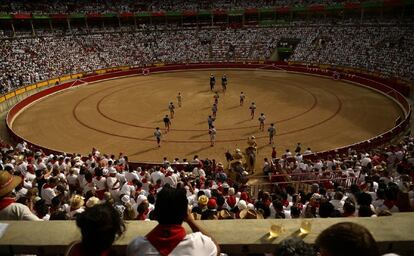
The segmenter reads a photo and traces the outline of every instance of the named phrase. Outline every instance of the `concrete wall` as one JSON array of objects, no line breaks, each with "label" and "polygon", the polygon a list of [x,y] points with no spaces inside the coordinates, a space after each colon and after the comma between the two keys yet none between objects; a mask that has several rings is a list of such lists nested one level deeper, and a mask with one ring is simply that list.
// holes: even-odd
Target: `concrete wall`
[{"label": "concrete wall", "polygon": [[[278,220],[274,219],[256,220],[239,220],[199,221],[217,240],[221,247],[222,252],[239,254],[273,252],[278,243],[289,237],[299,236],[312,245],[320,232],[335,223],[346,221],[350,221],[358,223],[369,229],[378,243],[382,253],[393,252],[406,256],[414,255],[414,213],[399,213],[389,217],[367,218],[339,218],[317,219],[308,219],[312,225],[312,230],[309,234],[300,236],[299,226],[303,219]],[[55,255],[64,252],[68,244],[80,238],[80,233],[74,221],[57,221],[39,222],[17,221],[3,221],[9,225],[5,234],[0,239],[0,255],[8,255],[20,253],[33,254]],[[126,246],[134,237],[146,235],[157,223],[153,221],[149,222],[141,221],[129,221],[125,233],[114,245],[120,255],[124,254]],[[269,229],[272,224],[282,225],[285,230],[279,238],[269,239]],[[190,230],[186,224],[186,230]]]}]

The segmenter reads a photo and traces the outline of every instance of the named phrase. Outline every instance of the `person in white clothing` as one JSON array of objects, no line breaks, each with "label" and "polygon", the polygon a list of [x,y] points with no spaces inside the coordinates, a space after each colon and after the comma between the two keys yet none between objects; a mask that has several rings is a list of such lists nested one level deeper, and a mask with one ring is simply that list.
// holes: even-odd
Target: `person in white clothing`
[{"label": "person in white clothing", "polygon": [[202,168],[196,167],[192,170],[194,171],[192,172],[195,177],[204,177],[206,176],[205,172]]},{"label": "person in white clothing", "polygon": [[[127,256],[150,255],[167,255],[174,256],[183,255],[214,256],[220,254],[220,248],[213,238],[201,227],[195,222],[188,207],[188,202],[185,189],[174,189],[167,185],[158,193],[154,211],[154,215],[159,224],[144,237],[138,237],[129,243],[127,250]],[[189,225],[193,233],[187,234],[182,225],[184,221]]]},{"label": "person in white clothing", "polygon": [[178,107],[181,107],[182,106],[182,102],[183,98],[180,92],[179,92],[177,96]]},{"label": "person in white clothing", "polygon": [[264,131],[264,127],[266,118],[264,114],[265,113],[261,113],[261,114],[258,119],[259,121],[259,129],[260,131]]},{"label": "person in white clothing", "polygon": [[41,220],[35,215],[34,215],[26,205],[18,203],[14,200],[16,199],[12,197],[12,190],[17,187],[22,181],[21,177],[12,175],[6,171],[0,171],[0,220]]},{"label": "person in white clothing", "polygon": [[58,183],[58,179],[55,177],[50,177],[48,183],[45,183],[42,188],[41,193],[41,197],[45,200],[45,204],[47,205],[51,205],[51,200],[57,195],[55,189]]},{"label": "person in white clothing", "polygon": [[150,176],[151,176],[151,180],[153,184],[156,184],[158,180],[159,180],[163,181],[164,179],[164,175],[160,170],[160,169],[155,170],[157,171],[152,172]]},{"label": "person in white clothing", "polygon": [[139,180],[141,179],[139,177],[135,170],[131,169],[130,170],[130,171],[125,173],[125,178],[127,182],[130,182],[136,179]]},{"label": "person in white clothing", "polygon": [[116,171],[113,167],[112,169],[109,169],[109,173],[107,178],[106,179],[106,183],[108,190],[110,193],[113,199],[117,201],[119,200],[119,192],[121,185],[121,183],[116,177],[117,172]]},{"label": "person in white clothing", "polygon": [[214,146],[215,144],[217,131],[214,126],[210,126],[212,127],[209,130],[209,134],[210,138],[211,146]]}]

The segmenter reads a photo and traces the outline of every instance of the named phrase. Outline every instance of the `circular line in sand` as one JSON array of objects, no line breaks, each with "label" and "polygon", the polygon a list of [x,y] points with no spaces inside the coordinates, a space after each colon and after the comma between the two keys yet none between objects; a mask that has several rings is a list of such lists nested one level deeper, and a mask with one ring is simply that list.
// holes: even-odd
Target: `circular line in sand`
[{"label": "circular line in sand", "polygon": [[[112,117],[106,114],[102,111],[101,104],[107,97],[112,96],[118,92],[125,90],[125,88],[122,88],[111,92],[105,95],[97,102],[96,107],[97,110],[100,115],[105,118],[116,123],[138,128],[154,130],[156,127],[144,126],[119,120]],[[312,104],[309,108],[304,111],[293,116],[278,120],[269,122],[267,123],[274,123],[278,124],[300,117],[313,110],[317,106],[318,102],[316,95],[309,90],[300,86],[292,85],[299,88],[305,91],[312,96],[313,100]],[[246,126],[231,128],[217,128],[217,131],[232,130],[237,130],[253,128],[258,127],[258,125],[251,126]],[[170,131],[187,132],[193,132],[206,131],[206,129],[175,129],[171,128]],[[135,86],[130,86],[126,88],[133,87]],[[92,94],[87,97],[93,96]]]},{"label": "circular line in sand", "polygon": [[[97,92],[88,95],[77,102],[72,111],[73,116],[76,121],[81,125],[87,128],[95,131],[101,133],[112,136],[141,141],[149,141],[153,142],[155,139],[142,138],[124,135],[117,134],[99,129],[85,123],[85,122],[81,121],[76,111],[79,105],[84,101],[96,93]],[[338,107],[334,113],[325,119],[314,124],[306,126],[302,128],[297,129],[288,131],[283,133],[276,134],[276,136],[281,136],[295,133],[303,131],[309,129],[313,128],[327,122],[333,118],[339,113],[342,108],[342,102],[338,96],[331,92],[327,92],[335,97],[338,103]],[[210,143],[210,140],[169,140],[165,139],[167,140],[163,140],[164,143]],[[244,138],[240,138],[242,139],[237,139],[217,140],[216,143],[227,142],[237,142],[247,140]],[[268,138],[268,136],[257,136],[256,139],[263,139]],[[190,129],[185,131],[191,131]]]}]

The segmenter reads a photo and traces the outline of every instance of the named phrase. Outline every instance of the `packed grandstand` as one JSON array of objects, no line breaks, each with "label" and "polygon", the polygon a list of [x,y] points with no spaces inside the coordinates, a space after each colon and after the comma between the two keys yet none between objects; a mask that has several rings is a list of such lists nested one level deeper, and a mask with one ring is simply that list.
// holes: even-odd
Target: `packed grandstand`
[{"label": "packed grandstand", "polygon": [[[380,11],[370,12],[360,6],[347,10],[348,3],[332,1],[314,1],[300,4],[290,1],[185,1],[47,1],[1,1],[0,6],[0,91],[5,94],[25,86],[67,74],[92,73],[96,70],[112,67],[137,67],[175,63],[239,62],[272,60],[309,65],[324,65],[353,68],[366,71],[381,77],[406,84],[414,81],[414,58],[413,7],[412,2],[393,4],[393,11],[387,12],[384,6],[371,8]],[[88,155],[51,155],[24,143],[1,143],[1,169],[22,178],[22,182],[12,191],[16,201],[27,206],[29,210],[18,218],[34,220],[63,220],[74,219],[87,208],[97,204],[110,203],[125,220],[149,220],[154,218],[152,212],[157,194],[164,185],[185,189],[195,218],[202,219],[278,218],[375,217],[414,210],[414,137],[400,136],[385,144],[371,150],[351,149],[346,153],[307,158],[302,156],[300,150],[293,155],[272,156],[257,168],[263,170],[266,185],[255,191],[242,180],[235,180],[227,171],[228,163],[205,160],[208,156],[196,156],[192,159],[165,159],[158,165],[133,168],[129,165],[127,156],[106,155],[95,149]],[[196,19],[197,15],[211,9],[208,21],[201,24],[202,18]],[[218,13],[220,23],[214,23],[213,13],[221,10],[227,18],[223,19]],[[307,15],[298,15],[294,10],[300,6]],[[327,16],[329,6],[342,6],[331,13]],[[56,13],[64,15],[65,19],[53,19]],[[243,10],[241,14],[230,15],[234,9]],[[183,12],[169,18],[168,13],[175,11]],[[70,18],[75,12],[83,18]],[[313,14],[312,7],[316,5],[320,7]],[[289,54],[282,54],[281,49],[288,49]],[[43,14],[42,22],[34,18]],[[280,12],[281,8],[291,8],[286,12]],[[275,12],[269,17],[269,8]],[[138,16],[143,12],[150,16]]]}]

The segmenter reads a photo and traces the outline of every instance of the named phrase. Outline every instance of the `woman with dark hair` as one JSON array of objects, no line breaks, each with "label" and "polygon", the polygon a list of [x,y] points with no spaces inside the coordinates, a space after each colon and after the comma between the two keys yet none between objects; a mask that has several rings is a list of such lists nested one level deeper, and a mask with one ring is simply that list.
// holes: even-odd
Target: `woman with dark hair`
[{"label": "woman with dark hair", "polygon": [[379,250],[375,240],[369,231],[364,227],[358,224],[350,222],[343,222],[332,225],[320,233],[315,242],[316,247],[319,249],[321,256],[350,256],[348,255],[357,256],[379,256]]},{"label": "woman with dark hair", "polygon": [[99,204],[89,208],[88,208],[81,214],[77,215],[76,222],[77,226],[80,228],[83,240],[72,243],[69,247],[65,255],[68,256],[100,256],[104,255],[106,256],[117,255],[111,247],[115,239],[119,238],[125,230],[125,226],[117,211],[109,204]]}]

